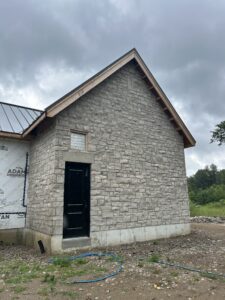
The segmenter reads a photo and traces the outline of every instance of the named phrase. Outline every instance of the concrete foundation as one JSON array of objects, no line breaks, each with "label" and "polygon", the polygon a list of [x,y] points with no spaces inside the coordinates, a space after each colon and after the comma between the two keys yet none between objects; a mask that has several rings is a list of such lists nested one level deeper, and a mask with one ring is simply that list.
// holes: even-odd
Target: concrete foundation
[{"label": "concrete foundation", "polygon": [[1,229],[0,232],[0,243],[3,244],[11,245],[18,244],[22,244],[23,242],[23,229],[19,229],[21,228],[17,229]]},{"label": "concrete foundation", "polygon": [[52,253],[52,237],[49,235],[44,234],[39,232],[28,229],[24,229],[22,242],[27,246],[32,247],[33,247],[38,250],[39,250],[38,241],[40,240],[42,241],[46,252],[48,253]]},{"label": "concrete foundation", "polygon": [[166,225],[152,226],[136,228],[125,229],[105,231],[100,232],[92,233],[92,246],[96,247],[97,246],[111,246],[115,245],[132,243],[137,242],[141,242],[145,241],[173,237],[171,236],[185,235],[190,233],[190,224],[174,224],[170,225]]},{"label": "concrete foundation", "polygon": [[190,224],[186,224],[181,224],[165,225],[153,226],[115,230],[96,232],[92,232],[90,238],[86,237],[66,239],[63,239],[62,235],[58,235],[52,236],[41,233],[33,230],[25,229],[22,235],[22,232],[12,235],[12,240],[16,240],[16,236],[18,242],[30,246],[34,247],[39,251],[38,241],[41,240],[47,253],[59,253],[71,251],[77,249],[83,248],[98,247],[104,247],[137,242],[141,242],[158,239],[173,237],[174,236],[185,235],[190,233]]}]

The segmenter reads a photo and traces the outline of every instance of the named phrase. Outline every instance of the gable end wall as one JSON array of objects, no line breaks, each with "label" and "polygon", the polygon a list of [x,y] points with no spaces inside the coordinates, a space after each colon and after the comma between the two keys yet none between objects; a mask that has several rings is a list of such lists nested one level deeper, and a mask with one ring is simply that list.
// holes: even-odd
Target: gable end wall
[{"label": "gable end wall", "polygon": [[56,119],[56,134],[57,138],[56,165],[58,180],[56,195],[63,204],[64,163],[63,158],[66,152],[70,151],[70,130],[78,130],[88,132],[88,151],[94,155],[94,162],[91,167],[91,232],[148,226],[189,223],[189,213],[184,153],[183,138],[176,130],[165,113],[132,63],[130,63],[64,111],[60,113]]}]

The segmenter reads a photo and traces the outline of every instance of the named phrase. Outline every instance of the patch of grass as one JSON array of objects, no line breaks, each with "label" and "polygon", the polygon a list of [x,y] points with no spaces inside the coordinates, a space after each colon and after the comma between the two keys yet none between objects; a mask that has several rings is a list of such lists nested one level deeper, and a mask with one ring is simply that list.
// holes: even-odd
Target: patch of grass
[{"label": "patch of grass", "polygon": [[121,256],[117,255],[115,256],[110,256],[106,258],[107,261],[112,262],[117,262],[117,261],[121,263],[123,262],[123,258]]},{"label": "patch of grass", "polygon": [[18,285],[16,286],[15,286],[11,288],[14,292],[14,293],[18,294],[21,293],[27,289],[25,286]]},{"label": "patch of grass", "polygon": [[44,276],[43,282],[45,283],[54,284],[52,285],[56,284],[56,279],[55,275],[53,275],[48,273],[47,272]]},{"label": "patch of grass", "polygon": [[195,282],[199,282],[200,281],[200,277],[198,276],[193,276],[193,281]]},{"label": "patch of grass", "polygon": [[13,284],[27,283],[33,279],[38,277],[39,272],[40,268],[38,265],[34,264],[30,265],[26,263],[19,260],[18,260],[7,262],[1,266],[1,271],[4,275],[5,273],[6,283]]},{"label": "patch of grass", "polygon": [[122,264],[123,262],[123,257],[118,255],[114,257],[114,261],[117,261]]},{"label": "patch of grass", "polygon": [[137,264],[138,267],[143,268],[144,266],[144,265],[143,261],[139,261]]},{"label": "patch of grass", "polygon": [[22,277],[13,277],[8,279],[7,278],[6,283],[11,284],[17,284],[22,283],[25,281],[20,278]]},{"label": "patch of grass", "polygon": [[50,288],[48,287],[42,287],[44,288],[40,288],[37,293],[38,295],[47,297],[51,292]]},{"label": "patch of grass", "polygon": [[72,268],[68,269],[62,273],[60,278],[62,282],[68,282],[68,279],[74,277],[86,275],[90,275],[94,277],[94,276],[98,276],[98,274],[102,274],[107,272],[108,270],[104,267],[100,267],[92,265],[88,265],[82,268],[76,269],[78,268]]},{"label": "patch of grass", "polygon": [[[109,271],[114,264],[107,261],[106,257],[102,263],[97,260],[82,259],[83,258],[72,261],[67,257],[61,257],[57,257],[51,264],[46,262],[39,263],[31,261],[27,262],[20,259],[16,259],[8,261],[4,261],[1,265],[1,274],[4,274],[4,278],[7,288],[7,285],[21,286],[26,283],[30,282],[36,278],[49,286],[46,290],[40,292],[46,294],[54,292],[48,289],[54,290],[57,282],[63,283],[68,282],[68,279],[75,277],[80,277],[84,276],[88,278],[96,278]],[[104,262],[108,262],[108,264],[104,264]]]},{"label": "patch of grass", "polygon": [[195,204],[192,202],[190,202],[190,208],[191,216],[207,216],[212,217],[216,216],[221,217],[225,217],[225,201],[223,200],[222,199],[221,201],[210,203],[203,205],[199,205]]},{"label": "patch of grass", "polygon": [[115,261],[115,257],[111,256],[107,257],[106,260],[110,262],[114,262]]},{"label": "patch of grass", "polygon": [[170,272],[170,275],[174,277],[178,277],[179,275],[179,273],[175,271],[171,271],[173,272]]},{"label": "patch of grass", "polygon": [[203,277],[204,277],[214,280],[218,279],[218,275],[217,277],[216,275],[205,272],[203,272],[199,274]]},{"label": "patch of grass", "polygon": [[155,254],[151,255],[148,259],[148,262],[153,263],[157,263],[160,259],[159,255]]},{"label": "patch of grass", "polygon": [[69,258],[65,257],[57,257],[53,258],[53,262],[52,260],[53,265],[62,267],[65,268],[63,267],[67,267],[71,266],[72,262]]},{"label": "patch of grass", "polygon": [[83,258],[79,258],[73,261],[75,263],[73,264],[79,265],[83,265],[88,263],[88,260]]},{"label": "patch of grass", "polygon": [[59,273],[59,280],[63,282],[67,282],[68,279],[76,276],[80,276],[85,275],[90,273],[89,271],[84,268],[80,269],[76,268],[69,268],[65,269],[60,275]]}]

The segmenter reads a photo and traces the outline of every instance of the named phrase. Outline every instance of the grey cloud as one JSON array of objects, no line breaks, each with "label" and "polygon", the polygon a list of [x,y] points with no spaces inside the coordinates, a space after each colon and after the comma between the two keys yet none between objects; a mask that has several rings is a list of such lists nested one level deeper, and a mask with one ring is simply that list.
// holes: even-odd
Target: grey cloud
[{"label": "grey cloud", "polygon": [[[174,99],[175,107],[180,108],[180,112],[198,142],[197,147],[186,153],[194,153],[199,157],[204,157],[208,159],[210,152],[213,160],[221,150],[209,144],[210,132],[215,124],[224,119],[225,113],[224,97],[225,93],[225,63],[224,59],[225,47],[224,35],[225,21],[225,2],[221,0],[214,1],[206,0],[164,0],[146,1],[142,0],[74,1],[47,0],[43,1],[27,0],[8,0],[0,2],[0,100],[18,102],[20,99],[13,99],[12,94],[22,95],[20,100],[33,106],[31,102],[45,106],[71,89],[79,82],[76,73],[83,79],[96,72],[131,48],[136,47],[142,56],[169,98]],[[26,100],[26,94],[33,90],[33,98]],[[45,79],[53,88],[42,87]],[[49,81],[49,67],[55,73]],[[225,168],[225,162],[221,161],[220,166]],[[191,164],[191,155],[186,154]],[[44,77],[40,81],[40,74]]]}]

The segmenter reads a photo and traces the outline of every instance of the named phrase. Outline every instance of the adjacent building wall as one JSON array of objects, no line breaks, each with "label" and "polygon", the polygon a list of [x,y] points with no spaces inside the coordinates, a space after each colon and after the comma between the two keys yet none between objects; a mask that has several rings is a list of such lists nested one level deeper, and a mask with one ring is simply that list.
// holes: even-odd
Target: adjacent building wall
[{"label": "adjacent building wall", "polygon": [[[26,163],[26,155],[29,151],[29,142],[3,138],[0,138],[0,241],[2,240],[2,236],[9,234],[1,230],[6,230],[22,228],[25,226],[25,216],[26,208],[22,205],[27,203],[26,192],[24,196],[25,167]],[[26,186],[27,188],[28,183],[27,181]]]}]

